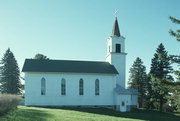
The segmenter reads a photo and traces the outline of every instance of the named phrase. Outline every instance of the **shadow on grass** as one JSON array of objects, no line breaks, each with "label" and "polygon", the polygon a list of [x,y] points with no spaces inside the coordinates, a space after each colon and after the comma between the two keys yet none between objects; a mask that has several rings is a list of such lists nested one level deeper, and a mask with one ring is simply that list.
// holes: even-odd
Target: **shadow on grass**
[{"label": "shadow on grass", "polygon": [[19,108],[15,110],[10,112],[7,114],[1,117],[0,116],[0,121],[4,121],[2,120],[7,121],[47,121],[49,117],[50,119],[52,116],[51,114],[47,113],[48,112],[42,110],[28,109],[23,109]]},{"label": "shadow on grass", "polygon": [[172,113],[166,113],[157,111],[149,110],[138,109],[131,112],[124,112],[124,113],[116,111],[110,109],[102,108],[92,108],[76,107],[62,107],[58,109],[69,110],[70,110],[82,112],[97,114],[104,115],[112,116],[117,117],[125,118],[138,119],[152,121],[180,121],[180,115],[176,115]]}]

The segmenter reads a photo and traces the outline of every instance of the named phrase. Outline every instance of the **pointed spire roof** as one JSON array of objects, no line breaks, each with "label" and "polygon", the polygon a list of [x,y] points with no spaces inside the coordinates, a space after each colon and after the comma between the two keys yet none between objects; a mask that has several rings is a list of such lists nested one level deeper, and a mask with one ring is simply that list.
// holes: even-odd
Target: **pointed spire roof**
[{"label": "pointed spire roof", "polygon": [[115,35],[119,37],[121,36],[120,33],[119,27],[117,19],[117,18],[116,16],[115,20],[112,32],[112,36],[116,36]]}]

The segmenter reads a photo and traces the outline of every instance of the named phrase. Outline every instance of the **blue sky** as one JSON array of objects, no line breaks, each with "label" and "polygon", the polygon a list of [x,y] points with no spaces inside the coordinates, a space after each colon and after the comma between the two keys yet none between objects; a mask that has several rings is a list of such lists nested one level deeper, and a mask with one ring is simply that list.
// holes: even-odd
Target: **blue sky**
[{"label": "blue sky", "polygon": [[180,54],[180,43],[176,41],[173,37],[169,36],[168,30],[171,28],[173,29],[177,29],[178,25],[172,24],[168,17],[169,15],[180,19],[180,7],[179,9],[180,1],[178,0],[70,0],[0,0],[0,59],[9,46],[18,61],[18,63],[21,70],[25,59],[26,58],[33,58],[36,53],[42,53],[51,59],[78,60],[105,61],[106,53],[106,40],[111,34],[112,29],[115,17],[114,16],[114,10],[119,9],[118,18],[121,35],[122,34],[126,39],[127,64],[126,66],[128,80],[128,71],[136,57],[140,57],[143,61],[148,73],[150,67],[151,61],[157,47],[162,42],[169,54]]}]

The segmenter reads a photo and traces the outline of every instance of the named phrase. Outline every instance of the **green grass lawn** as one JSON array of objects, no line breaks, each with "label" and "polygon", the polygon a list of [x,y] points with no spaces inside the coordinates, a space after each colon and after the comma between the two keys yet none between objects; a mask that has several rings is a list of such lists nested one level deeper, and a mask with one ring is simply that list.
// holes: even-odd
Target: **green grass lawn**
[{"label": "green grass lawn", "polygon": [[57,109],[45,108],[31,107],[19,106],[17,110],[12,111],[5,115],[0,117],[0,121],[180,121],[180,113],[161,113],[156,111],[138,110],[131,112],[122,113],[108,109],[98,108],[65,108]]}]

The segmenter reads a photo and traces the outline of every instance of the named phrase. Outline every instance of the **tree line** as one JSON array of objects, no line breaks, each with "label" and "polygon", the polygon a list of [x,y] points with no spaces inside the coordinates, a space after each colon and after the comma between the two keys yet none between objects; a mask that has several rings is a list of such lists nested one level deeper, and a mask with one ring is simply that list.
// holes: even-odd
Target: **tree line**
[{"label": "tree line", "polygon": [[[169,55],[163,44],[161,43],[156,50],[156,51],[153,58],[152,57],[150,71],[147,75],[146,71],[146,67],[143,65],[143,61],[138,57],[137,57],[129,71],[130,75],[128,84],[130,89],[137,89],[139,92],[138,100],[139,104],[139,107],[143,108],[152,109],[158,109],[161,111],[170,111],[179,110],[180,108],[180,68],[177,70],[172,69],[172,64],[176,63],[180,67],[180,55]],[[179,43],[180,41],[180,30],[178,30],[174,31],[170,29],[169,31],[170,35],[174,36]],[[177,19],[173,17],[169,17],[172,22],[176,24],[180,24],[180,20]],[[173,72],[176,76],[176,82],[174,79],[172,75]]]}]

